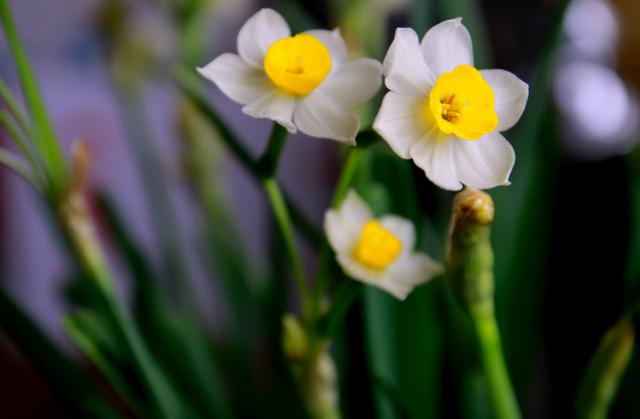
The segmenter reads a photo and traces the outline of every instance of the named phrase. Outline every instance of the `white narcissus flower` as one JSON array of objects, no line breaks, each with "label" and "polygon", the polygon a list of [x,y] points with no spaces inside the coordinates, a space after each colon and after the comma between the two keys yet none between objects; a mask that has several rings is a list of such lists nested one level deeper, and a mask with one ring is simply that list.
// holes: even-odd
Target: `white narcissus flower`
[{"label": "white narcissus flower", "polygon": [[310,136],[337,140],[349,144],[355,144],[355,137],[359,128],[359,117],[351,110],[374,96],[382,84],[382,70],[379,61],[366,58],[347,60],[347,48],[338,30],[313,30],[292,36],[287,23],[278,13],[270,9],[262,9],[251,17],[242,27],[237,38],[238,54],[224,53],[202,68],[197,69],[203,76],[212,81],[231,99],[243,105],[242,112],[257,118],[267,118],[282,124],[291,134],[300,131]]},{"label": "white narcissus flower", "polygon": [[413,224],[409,220],[393,215],[386,215],[378,219],[374,218],[366,203],[353,191],[349,192],[340,208],[325,212],[324,227],[328,240],[336,254],[339,263],[347,274],[355,279],[378,287],[388,292],[400,300],[404,300],[414,287],[425,282],[442,273],[443,267],[427,255],[413,250],[415,242],[415,232]]},{"label": "white narcissus flower", "polygon": [[398,28],[383,64],[386,85],[390,91],[385,96],[373,127],[400,157],[413,160],[433,183],[447,190],[459,190],[464,185],[480,189],[509,184],[509,177],[515,161],[514,150],[501,133],[510,128],[520,119],[528,97],[528,85],[511,73],[503,70],[477,70],[473,65],[473,54],[471,36],[458,17],[441,23],[428,30],[420,44],[417,34],[410,28]]}]

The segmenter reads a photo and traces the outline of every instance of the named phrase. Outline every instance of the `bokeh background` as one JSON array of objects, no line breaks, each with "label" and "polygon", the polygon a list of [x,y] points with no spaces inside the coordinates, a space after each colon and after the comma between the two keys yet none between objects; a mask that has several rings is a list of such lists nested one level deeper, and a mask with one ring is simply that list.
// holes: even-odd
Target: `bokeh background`
[{"label": "bokeh background", "polygon": [[[102,216],[98,198],[105,195],[124,216],[129,231],[158,270],[189,272],[212,334],[224,340],[232,319],[218,281],[211,281],[196,248],[203,229],[203,213],[194,200],[190,153],[179,131],[181,98],[171,79],[171,67],[177,62],[201,66],[220,53],[235,50],[235,37],[242,23],[261,7],[273,7],[286,17],[295,32],[315,27],[341,27],[354,52],[382,59],[396,26],[413,26],[421,36],[434,22],[461,15],[472,33],[478,66],[509,69],[531,85],[530,106],[524,119],[509,137],[518,155],[511,186],[492,191],[498,211],[492,239],[496,254],[497,311],[509,368],[526,418],[569,418],[577,384],[602,335],[640,295],[640,117],[638,99],[640,81],[640,3],[635,0],[506,0],[462,1],[415,0],[293,1],[213,0],[196,26],[200,41],[191,51],[184,48],[190,35],[181,34],[167,1],[139,0],[13,0],[14,15],[58,133],[68,150],[79,138],[88,144],[93,157],[90,184],[98,221]],[[380,401],[381,386],[361,384],[389,380],[415,410],[428,406],[424,417],[460,417],[483,404],[461,404],[457,395],[455,352],[452,335],[437,281],[420,288],[403,306],[371,291],[350,310],[345,328],[351,332],[336,343],[337,358],[347,366],[339,372],[350,378],[341,394],[352,417],[386,417],[388,394]],[[81,359],[62,331],[61,318],[69,309],[63,294],[72,270],[39,200],[28,185],[5,170],[0,171],[0,270],[2,284],[60,347]],[[247,263],[258,273],[270,263],[271,216],[260,188],[220,143],[212,146],[211,182],[228,205],[244,243]],[[288,141],[278,178],[308,218],[319,228],[339,172],[341,151],[338,144],[297,135]],[[46,383],[8,336],[0,334],[0,409],[7,418],[66,417]],[[433,224],[422,244],[441,259],[452,194],[436,190],[415,167],[405,166],[416,186],[418,207]],[[247,117],[212,84],[206,95],[255,154],[263,149],[271,124]],[[631,418],[640,416],[640,357],[634,356],[610,417]],[[0,76],[15,88],[18,84],[7,45],[0,39]],[[123,298],[130,296],[130,283],[117,255],[111,254]],[[309,270],[316,266],[315,251],[300,238]],[[374,342],[381,353],[373,353],[363,341]],[[123,87],[135,83],[135,96]],[[105,228],[103,240],[113,243]]]}]

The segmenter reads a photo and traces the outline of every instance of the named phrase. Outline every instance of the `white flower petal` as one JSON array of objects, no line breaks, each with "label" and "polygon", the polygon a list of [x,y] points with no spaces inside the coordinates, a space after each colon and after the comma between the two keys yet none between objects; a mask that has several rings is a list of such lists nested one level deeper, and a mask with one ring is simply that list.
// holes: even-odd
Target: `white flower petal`
[{"label": "white flower petal", "polygon": [[452,190],[458,190],[462,188],[456,169],[456,162],[454,156],[454,143],[465,141],[449,135],[442,134],[436,125],[431,131],[423,136],[416,144],[411,147],[410,152],[412,158],[416,165],[425,171],[426,176],[435,184],[443,189]]},{"label": "white flower petal", "polygon": [[328,76],[318,89],[324,92],[345,110],[350,110],[373,97],[382,85],[382,73],[381,64],[376,60],[364,58],[347,61],[337,70]]},{"label": "white flower petal", "polygon": [[313,137],[332,139],[352,145],[355,145],[355,138],[359,128],[360,122],[358,117],[355,113],[343,109],[335,103],[333,99],[321,90],[317,89],[309,94],[299,99],[296,104],[293,118],[296,126],[302,132]]},{"label": "white flower petal", "polygon": [[406,159],[410,158],[409,150],[421,137],[431,129],[430,121],[426,114],[428,111],[428,104],[425,100],[392,92],[388,92],[385,96],[379,111],[374,121],[373,126],[374,130],[386,141],[396,154],[402,158]]},{"label": "white flower petal", "polygon": [[389,293],[397,299],[403,301],[413,289],[414,285],[398,279],[394,277],[389,275],[387,271],[387,273],[379,278],[375,285]]},{"label": "white flower petal", "polygon": [[347,194],[344,200],[337,211],[343,221],[343,225],[353,227],[358,233],[358,237],[364,225],[373,218],[373,214],[365,201],[351,188]]},{"label": "white flower petal", "polygon": [[248,63],[257,68],[263,68],[263,61],[267,50],[271,44],[280,39],[291,36],[290,29],[282,16],[272,9],[264,8],[253,15],[242,27],[239,32],[237,40],[237,47],[239,55]]},{"label": "white flower petal", "polygon": [[220,90],[227,96],[233,100],[242,104],[247,104],[269,93],[273,88],[264,71],[255,68],[246,63],[242,58],[237,55],[229,53],[224,53],[202,68],[197,68],[200,74],[217,85]]},{"label": "white flower petal", "polygon": [[435,80],[427,66],[422,56],[417,35],[411,28],[397,28],[394,39],[385,57],[383,64],[383,69],[385,76],[385,84],[392,91],[403,94],[423,98],[427,96]]},{"label": "white flower petal", "polygon": [[379,287],[384,271],[374,271],[367,268],[354,259],[352,255],[347,253],[342,253],[337,255],[338,261],[344,272],[350,277],[361,282],[377,286]]},{"label": "white flower petal", "polygon": [[330,244],[336,253],[341,254],[350,254],[356,246],[360,236],[363,226],[372,218],[372,214],[366,203],[359,197],[355,191],[350,190],[342,203],[338,209],[329,210],[325,213],[324,224],[324,229]]},{"label": "white flower petal", "polygon": [[347,48],[345,43],[338,28],[331,30],[325,30],[321,29],[315,30],[311,30],[304,32],[317,38],[329,51],[331,57],[332,65],[331,71],[333,72],[339,68],[341,64],[347,60]]},{"label": "white flower petal", "polygon": [[348,226],[346,226],[343,220],[336,211],[331,210],[325,213],[324,222],[324,231],[331,246],[337,254],[347,254],[356,247],[358,239],[358,233]]},{"label": "white flower petal", "polygon": [[486,189],[501,185],[508,185],[510,174],[515,162],[515,153],[510,143],[499,132],[495,131],[476,140],[457,140],[453,141],[455,149],[455,164],[460,181],[467,186],[479,189]]},{"label": "white flower petal", "polygon": [[481,70],[481,73],[486,82],[491,86],[495,96],[495,110],[498,117],[498,122],[497,131],[505,131],[512,127],[520,118],[523,112],[528,98],[529,90],[528,84],[523,81],[513,74],[504,70],[495,69],[493,70]]},{"label": "white flower petal", "polygon": [[387,271],[376,271],[368,269],[355,260],[350,254],[338,254],[338,261],[343,270],[347,275],[355,280],[377,287],[389,293],[400,300],[404,300],[409,293],[413,289],[414,285],[408,282],[400,280],[393,276],[389,275]]},{"label": "white flower petal", "polygon": [[402,244],[402,254],[413,252],[413,248],[415,244],[415,229],[413,224],[410,220],[394,215],[387,215],[380,218],[379,221],[383,227],[392,233]]},{"label": "white flower petal", "polygon": [[403,282],[409,285],[414,286],[424,283],[443,273],[444,269],[442,265],[434,260],[426,254],[421,252],[415,252],[403,256],[387,268],[387,274],[395,279],[399,282]]},{"label": "white flower petal", "polygon": [[421,47],[424,58],[428,67],[437,79],[442,73],[451,71],[459,65],[464,64],[473,65],[473,53],[471,37],[467,29],[462,23],[462,18],[455,18],[440,23],[431,28],[425,35],[421,43]]},{"label": "white flower petal", "polygon": [[296,133],[297,131],[292,119],[296,102],[295,97],[273,89],[271,92],[252,102],[242,108],[242,111],[248,115],[257,118],[267,118],[279,123],[287,129],[291,133]]}]

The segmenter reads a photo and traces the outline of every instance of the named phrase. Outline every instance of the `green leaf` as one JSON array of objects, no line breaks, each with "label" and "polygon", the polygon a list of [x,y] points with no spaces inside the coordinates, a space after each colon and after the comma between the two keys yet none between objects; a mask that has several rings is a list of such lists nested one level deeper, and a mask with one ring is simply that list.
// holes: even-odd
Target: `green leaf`
[{"label": "green leaf", "polygon": [[134,311],[138,325],[144,336],[147,345],[154,349],[154,357],[168,377],[182,400],[189,400],[191,404],[198,408],[202,417],[229,418],[230,414],[226,392],[219,367],[215,363],[214,354],[210,347],[212,343],[203,330],[203,325],[190,314],[180,315],[169,302],[164,299],[157,289],[153,281],[156,277],[147,259],[129,234],[129,230],[117,211],[106,196],[100,196],[99,201],[106,217],[107,223],[134,281]]},{"label": "green leaf", "polygon": [[[114,416],[114,411],[108,406],[92,380],[89,376],[88,371],[84,371],[61,351],[28,315],[7,293],[5,289],[0,288],[0,325],[23,354],[30,360],[52,390],[63,408],[71,414],[80,417],[110,418]],[[59,379],[64,376],[64,380]]]},{"label": "green leaf", "polygon": [[98,312],[83,309],[65,318],[63,322],[64,329],[70,339],[84,355],[100,372],[123,400],[127,406],[139,415],[147,409],[142,403],[140,394],[135,393],[140,389],[132,387],[130,378],[122,372],[126,370],[124,366],[125,353],[117,351],[120,345],[116,343],[117,334],[112,330],[112,326]]},{"label": "green leaf", "polygon": [[180,228],[167,186],[167,179],[163,171],[159,154],[156,150],[140,92],[116,76],[115,86],[122,117],[143,186],[148,213],[153,225],[162,261],[162,268],[156,279],[163,281],[158,284],[164,286],[163,292],[184,309],[189,309],[191,298],[189,284],[189,271],[185,261],[184,247]]},{"label": "green leaf", "polygon": [[[418,287],[402,302],[393,300],[393,304],[397,371],[397,389],[403,396],[411,412],[419,412],[421,418],[441,418],[441,404],[443,393],[443,360],[444,342],[443,319],[439,304],[442,292],[439,279]],[[383,212],[390,212],[410,219],[416,227],[416,248],[420,251],[425,251],[436,259],[442,255],[442,242],[426,217],[418,201],[418,190],[412,171],[412,163],[398,158],[384,147],[379,147],[373,163],[374,181],[383,182],[389,195],[389,207]]]},{"label": "green leaf", "polygon": [[[521,401],[529,399],[526,395],[532,390],[532,376],[539,351],[543,303],[544,281],[540,281],[545,275],[547,257],[545,244],[549,241],[553,207],[549,197],[553,195],[555,172],[559,160],[557,114],[551,106],[550,93],[554,59],[560,37],[564,13],[568,2],[564,0],[557,5],[553,18],[548,26],[547,37],[537,60],[537,66],[530,84],[530,96],[523,117],[509,135],[518,158],[511,177],[512,185],[507,188],[497,188],[491,191],[496,207],[496,216],[493,224],[492,241],[495,253],[496,311],[498,322],[503,333],[503,341],[508,365],[516,391]],[[512,315],[515,310],[519,313],[517,317]],[[523,411],[527,411],[527,406],[523,403]]]},{"label": "green leaf", "polygon": [[67,168],[61,148],[48,115],[34,75],[16,30],[11,14],[8,0],[0,0],[0,17],[15,63],[27,107],[33,119],[33,139],[48,172],[54,182],[55,193],[61,192],[58,188],[62,187],[66,181]]},{"label": "green leaf", "polygon": [[[394,306],[395,302],[391,296],[376,288],[369,287],[365,289],[364,300],[364,309],[366,325],[366,345],[368,349],[368,363],[372,375],[394,387],[398,387],[398,355],[396,345],[396,332],[395,328],[396,320]],[[393,403],[386,391],[381,391],[380,386],[374,386],[374,392],[377,416],[380,419],[390,419],[399,417]]]}]

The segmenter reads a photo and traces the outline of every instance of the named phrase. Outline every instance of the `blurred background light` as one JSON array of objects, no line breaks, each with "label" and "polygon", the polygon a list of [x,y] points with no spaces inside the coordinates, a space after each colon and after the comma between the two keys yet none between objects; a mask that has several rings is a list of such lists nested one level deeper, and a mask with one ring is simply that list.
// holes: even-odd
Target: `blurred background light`
[{"label": "blurred background light", "polygon": [[568,123],[573,135],[566,135],[567,142],[571,150],[584,157],[598,158],[627,151],[630,144],[629,138],[638,125],[637,106],[629,91],[620,77],[613,70],[602,64],[586,62],[574,62],[563,65],[557,72],[554,91],[557,103]]},{"label": "blurred background light", "polygon": [[638,128],[638,104],[633,94],[613,66],[616,65],[620,31],[620,23],[616,13],[611,4],[604,0],[575,0],[571,4],[565,18],[564,27],[566,39],[562,47],[553,87],[556,104],[564,118],[564,123],[560,124],[564,131],[563,140],[568,152],[581,159],[600,159],[628,152],[631,146],[638,142],[632,137]]},{"label": "blurred background light", "polygon": [[601,60],[609,60],[614,57],[619,34],[618,20],[612,6],[605,0],[575,0],[570,6],[565,19],[564,30],[572,46],[591,58]]}]

